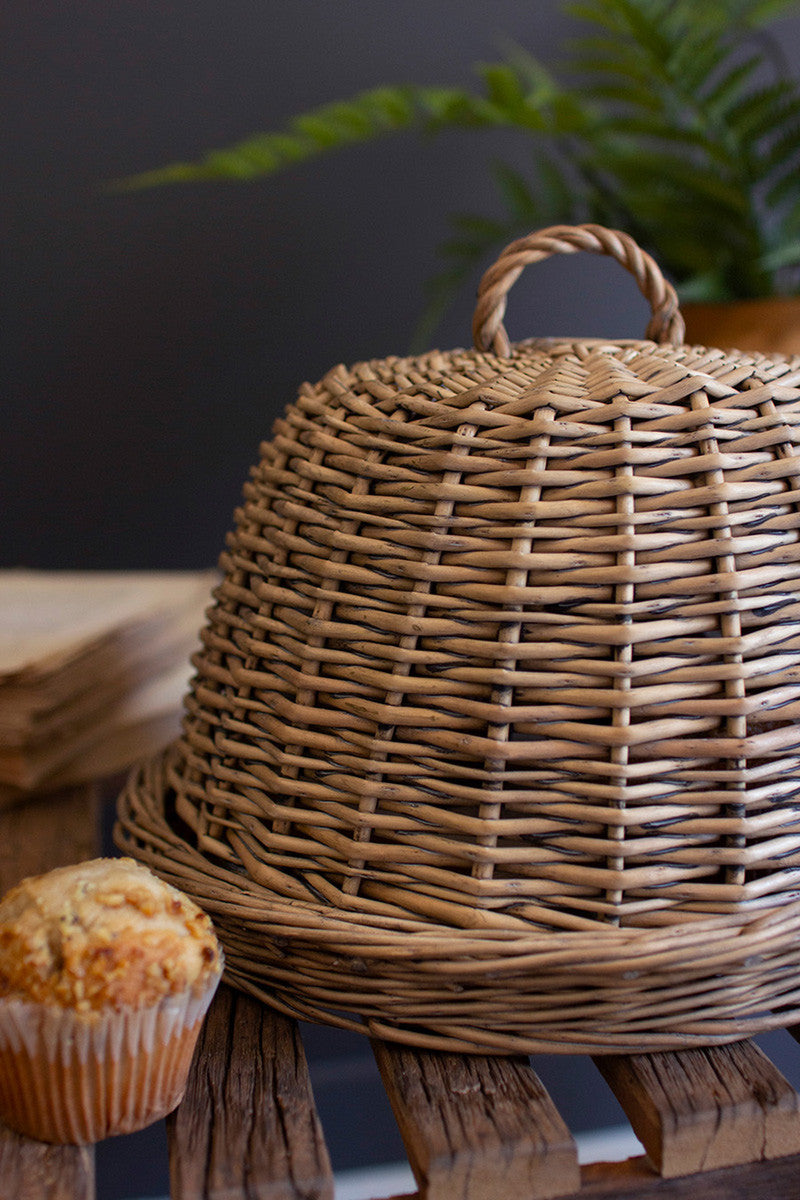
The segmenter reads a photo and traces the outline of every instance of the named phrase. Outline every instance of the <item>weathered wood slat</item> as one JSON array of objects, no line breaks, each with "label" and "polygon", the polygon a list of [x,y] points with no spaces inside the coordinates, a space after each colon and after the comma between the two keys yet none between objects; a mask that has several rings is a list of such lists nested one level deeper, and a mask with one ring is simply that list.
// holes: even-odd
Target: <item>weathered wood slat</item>
[{"label": "weathered wood slat", "polygon": [[[770,1162],[751,1164],[672,1179],[660,1178],[646,1158],[635,1158],[619,1163],[600,1163],[581,1167],[581,1190],[564,1196],[559,1200],[798,1200],[800,1196],[800,1157],[792,1156]],[[422,1200],[419,1193],[390,1197],[389,1200]],[[507,1200],[527,1200],[523,1195],[509,1196]]]},{"label": "weathered wood slat", "polygon": [[425,1052],[375,1041],[373,1049],[423,1200],[497,1200],[498,1195],[536,1200],[558,1196],[577,1189],[580,1179],[575,1143],[539,1079],[525,1060]]},{"label": "weathered wood slat", "polygon": [[622,1105],[634,1130],[661,1175],[670,1178],[800,1153],[800,1098],[780,1072],[752,1042],[742,1042],[727,1046],[643,1055],[597,1057],[594,1061]]},{"label": "weathered wood slat", "polygon": [[313,1101],[304,1053],[295,1023],[223,984],[214,1000],[200,1037],[183,1102],[167,1121],[172,1200],[333,1200],[333,1180],[328,1155]]},{"label": "weathered wood slat", "polygon": [[595,1164],[582,1168],[582,1187],[579,1193],[572,1194],[562,1200],[797,1200],[800,1196],[800,1157],[792,1156],[772,1161],[748,1164],[671,1179],[658,1177],[646,1158],[637,1158],[614,1164]]},{"label": "weathered wood slat", "polygon": [[94,1146],[51,1146],[22,1137],[0,1125],[0,1200],[95,1200]]}]

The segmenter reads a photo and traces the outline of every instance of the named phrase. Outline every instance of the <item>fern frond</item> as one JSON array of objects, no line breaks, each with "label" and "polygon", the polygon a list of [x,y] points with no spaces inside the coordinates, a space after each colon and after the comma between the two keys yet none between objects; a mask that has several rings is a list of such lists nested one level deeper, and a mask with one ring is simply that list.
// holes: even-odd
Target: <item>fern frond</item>
[{"label": "fern frond", "polygon": [[573,68],[588,76],[603,73],[615,73],[624,78],[634,78],[642,81],[648,80],[652,86],[652,75],[637,46],[621,38],[605,34],[574,38],[571,44],[573,53],[571,61]]},{"label": "fern frond", "polygon": [[453,232],[439,247],[439,254],[447,264],[429,279],[425,287],[425,301],[421,315],[413,334],[411,348],[413,352],[420,352],[428,347],[437,326],[468,278],[476,272],[479,264],[489,253],[510,241],[515,234],[514,223],[493,220],[470,214],[456,214],[449,219]]},{"label": "fern frond", "polygon": [[[800,198],[795,198],[794,203],[788,205],[782,217],[781,224],[781,235],[783,241],[796,240],[800,237]],[[781,244],[776,237],[775,245]]]},{"label": "fern frond", "polygon": [[775,247],[762,256],[761,264],[767,271],[777,271],[789,266],[797,266],[800,262],[800,238]]},{"label": "fern frond", "polygon": [[752,29],[763,27],[774,20],[796,9],[796,0],[732,0],[728,0],[730,7],[730,18]]},{"label": "fern frond", "polygon": [[493,167],[493,174],[506,208],[515,220],[521,223],[530,223],[538,218],[539,209],[528,181],[520,172],[502,162],[494,162]]},{"label": "fern frond", "polygon": [[748,213],[747,199],[735,183],[705,163],[692,163],[683,156],[665,148],[653,151],[637,143],[617,142],[606,147],[608,171],[638,195],[645,187],[657,191],[666,189],[702,203],[708,212],[720,215],[727,212],[739,219]]},{"label": "fern frond", "polygon": [[481,64],[477,71],[485,86],[486,99],[473,97],[473,102],[491,104],[497,124],[558,136],[584,129],[593,121],[592,106],[558,83],[551,74],[536,60],[518,47],[512,47],[508,64]]},{"label": "fern frond", "polygon": [[793,198],[797,199],[800,182],[800,121],[783,134],[779,140],[773,144],[764,160],[764,177],[768,184],[763,201],[769,210],[778,210]]},{"label": "fern frond", "polygon": [[771,134],[777,135],[784,126],[786,121],[800,114],[800,96],[792,96],[790,87],[782,80],[781,82],[759,89],[741,100],[727,115],[726,124],[743,145],[751,144]]},{"label": "fern frond", "polygon": [[593,96],[604,101],[611,101],[624,108],[655,113],[661,113],[661,105],[657,96],[642,83],[628,79],[626,82],[611,80],[607,83],[598,81],[593,84],[592,91]]},{"label": "fern frond", "polygon": [[761,64],[761,59],[756,55],[752,55],[742,61],[736,63],[721,76],[707,81],[709,85],[702,89],[704,107],[711,121],[723,121],[728,109],[740,102],[749,82]]},{"label": "fern frond", "polygon": [[[670,125],[661,119],[649,119],[642,117],[616,117],[606,122],[605,136],[624,135],[629,141],[635,139],[638,144],[653,151],[658,144],[665,146],[682,147],[688,157],[681,158],[684,168],[688,165],[692,170],[699,170],[701,162],[706,162],[709,166],[716,163],[723,167],[730,166],[732,160],[724,145],[709,139],[707,131],[690,127],[681,127]],[[671,162],[664,158],[664,166],[670,166]]]},{"label": "fern frond", "polygon": [[447,265],[433,276],[426,287],[426,303],[413,339],[413,349],[420,350],[430,343],[430,338],[443,315],[467,280],[478,273],[504,245],[534,228],[558,223],[589,219],[593,214],[580,210],[574,187],[565,170],[552,155],[537,155],[529,177],[503,163],[493,164],[493,175],[506,211],[503,219],[490,219],[477,214],[460,213],[450,219],[452,234],[439,246],[439,253]]},{"label": "fern frond", "polygon": [[439,133],[447,129],[515,129],[532,140],[536,155],[529,173],[501,162],[493,168],[504,214],[498,219],[459,216],[442,251],[445,267],[432,281],[427,314],[438,310],[493,248],[538,224],[587,219],[627,229],[687,292],[720,298],[763,294],[777,284],[777,272],[797,270],[796,248],[800,238],[800,83],[786,67],[768,25],[798,7],[793,0],[572,0],[560,0],[565,12],[584,25],[584,36],[572,43],[572,58],[560,73],[552,73],[526,49],[511,45],[500,61],[477,65],[474,88],[401,85],[378,88],[301,113],[282,128],[255,135],[190,162],[177,163],[124,180],[117,188],[203,180],[242,180],[275,173],[304,160],[405,130]]},{"label": "fern frond", "polygon": [[680,81],[681,88],[687,92],[694,93],[722,67],[728,54],[727,48],[722,40],[705,29],[699,29],[692,34],[686,30],[671,51],[666,67],[668,74],[673,78]]},{"label": "fern frond", "polygon": [[620,28],[637,46],[641,54],[647,57],[651,63],[661,65],[667,60],[671,50],[669,38],[665,35],[663,17],[668,6],[638,3],[634,0],[615,0],[615,8]]},{"label": "fern frond", "polygon": [[193,182],[211,180],[245,180],[276,173],[290,165],[329,151],[407,129],[434,129],[447,126],[484,127],[502,122],[502,115],[492,103],[461,89],[407,86],[374,88],[346,100],[323,105],[293,118],[284,130],[254,135],[224,149],[210,151],[197,161],[175,163],[120,180],[113,186],[118,190],[130,190],[175,182]]}]

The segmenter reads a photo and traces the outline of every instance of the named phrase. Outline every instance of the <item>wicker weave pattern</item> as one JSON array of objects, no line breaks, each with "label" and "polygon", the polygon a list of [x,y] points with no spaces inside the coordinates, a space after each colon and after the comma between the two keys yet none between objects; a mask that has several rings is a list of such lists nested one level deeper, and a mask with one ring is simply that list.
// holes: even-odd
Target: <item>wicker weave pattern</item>
[{"label": "wicker weave pattern", "polygon": [[[350,1022],[341,1011],[359,1012],[376,1032],[426,1044],[497,1049],[633,1048],[730,1037],[800,1014],[800,900],[800,648],[799,362],[647,342],[531,341],[508,347],[501,321],[509,275],[545,253],[600,238],[592,229],[547,231],[514,247],[486,279],[476,315],[476,339],[495,348],[340,366],[314,387],[306,385],[263,446],[223,559],[224,576],[205,630],[182,740],[164,764],[132,778],[121,806],[121,844],[199,896],[222,924],[232,976],[295,1014]],[[634,256],[634,272],[651,299],[660,337],[680,337],[676,304],[653,267]],[[622,235],[610,233],[621,259],[632,254]],[[163,815],[173,803],[186,835]]]}]

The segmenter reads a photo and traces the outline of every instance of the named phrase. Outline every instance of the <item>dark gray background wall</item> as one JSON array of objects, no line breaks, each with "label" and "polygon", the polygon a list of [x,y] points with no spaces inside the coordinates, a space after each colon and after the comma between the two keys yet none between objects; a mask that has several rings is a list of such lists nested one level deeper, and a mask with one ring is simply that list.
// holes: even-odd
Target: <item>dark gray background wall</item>
[{"label": "dark gray background wall", "polygon": [[[448,134],[427,142],[406,134],[298,166],[277,178],[240,185],[203,185],[127,195],[108,195],[105,182],[273,127],[300,110],[385,82],[467,83],[475,61],[496,58],[506,37],[553,61],[569,28],[556,0],[494,0],[490,5],[454,0],[206,0],[139,0],[133,5],[91,0],[67,7],[52,0],[7,0],[0,66],[3,113],[0,237],[2,241],[2,435],[0,564],[48,567],[196,567],[215,562],[257,445],[304,378],[317,379],[334,363],[407,351],[449,212],[499,206],[487,164],[505,151],[524,163],[529,150],[520,134]],[[641,335],[646,317],[633,284],[616,276],[610,262],[543,264],[511,303],[510,330],[518,336],[570,332]],[[469,344],[472,285],[437,332],[440,347]]]}]

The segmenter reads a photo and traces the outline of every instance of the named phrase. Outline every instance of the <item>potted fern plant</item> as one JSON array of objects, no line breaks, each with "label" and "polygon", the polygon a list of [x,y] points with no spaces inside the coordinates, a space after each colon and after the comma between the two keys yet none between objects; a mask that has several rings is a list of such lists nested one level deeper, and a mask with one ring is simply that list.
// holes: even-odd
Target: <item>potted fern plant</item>
[{"label": "potted fern plant", "polygon": [[[284,129],[258,134],[190,162],[175,163],[124,181],[129,188],[197,181],[244,180],[279,173],[298,161],[407,129],[438,133],[453,127],[487,130],[512,127],[531,142],[530,169],[503,164],[493,167],[502,202],[500,216],[465,214],[452,217],[452,235],[441,249],[445,266],[431,281],[423,337],[428,334],[451,297],[480,263],[507,241],[544,224],[592,221],[625,229],[656,259],[678,288],[691,341],[800,353],[800,86],[782,52],[774,22],[799,7],[790,0],[722,0],[710,5],[691,0],[584,0],[564,4],[565,12],[586,27],[558,76],[524,49],[513,49],[504,60],[477,67],[475,89],[402,84],[370,90],[296,116]],[[742,314],[761,323],[753,334],[742,323]],[[722,314],[722,331],[709,322]]]}]

